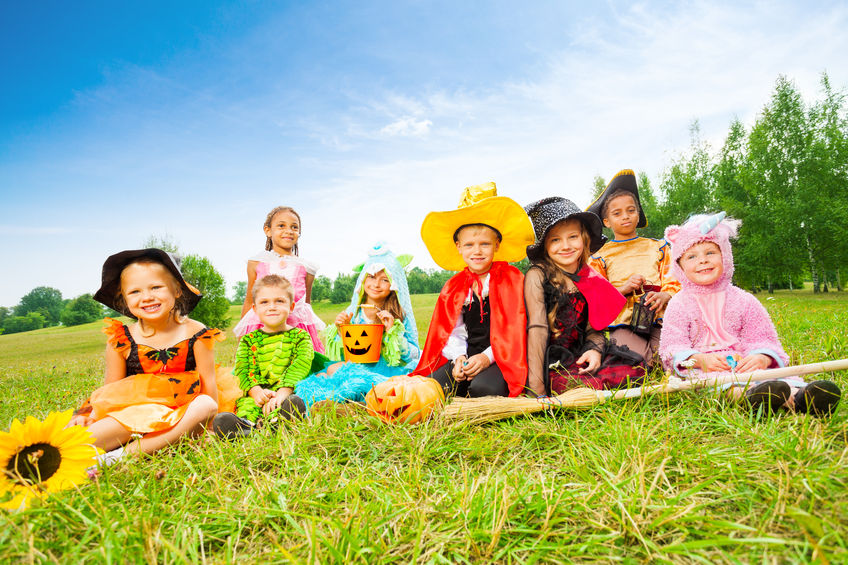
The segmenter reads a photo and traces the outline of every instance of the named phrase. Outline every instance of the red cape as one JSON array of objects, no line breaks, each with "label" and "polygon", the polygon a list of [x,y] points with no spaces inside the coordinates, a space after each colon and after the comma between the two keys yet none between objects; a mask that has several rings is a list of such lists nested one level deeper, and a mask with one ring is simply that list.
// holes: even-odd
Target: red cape
[{"label": "red cape", "polygon": [[[509,396],[516,397],[525,390],[527,374],[526,349],[526,314],[524,300],[523,275],[519,270],[505,262],[498,261],[493,263],[489,272],[490,338],[495,360],[502,372],[509,388]],[[431,321],[422,355],[416,368],[411,374],[427,376],[449,361],[441,355],[461,313],[462,306],[475,277],[466,268],[446,282],[440,293]]]}]

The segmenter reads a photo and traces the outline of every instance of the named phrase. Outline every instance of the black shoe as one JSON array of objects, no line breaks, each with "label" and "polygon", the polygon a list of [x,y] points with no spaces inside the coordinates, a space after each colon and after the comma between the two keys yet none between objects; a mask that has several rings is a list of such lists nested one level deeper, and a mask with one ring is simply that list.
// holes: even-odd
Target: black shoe
[{"label": "black shoe", "polygon": [[306,405],[302,398],[293,393],[284,399],[279,408],[279,414],[281,418],[290,420],[301,419],[305,417],[307,412]]},{"label": "black shoe", "polygon": [[794,398],[795,411],[799,413],[807,413],[817,416],[826,416],[831,414],[835,409],[841,397],[841,392],[838,386],[834,382],[827,380],[818,380],[810,383],[805,387],[797,391]]},{"label": "black shoe", "polygon": [[213,431],[220,437],[231,439],[248,436],[254,430],[254,424],[248,420],[239,417],[233,413],[228,412],[224,412],[216,415],[213,421]]},{"label": "black shoe", "polygon": [[789,398],[791,391],[790,385],[783,381],[772,380],[762,382],[755,385],[746,391],[744,401],[753,413],[757,413],[762,408],[764,414],[776,412]]}]

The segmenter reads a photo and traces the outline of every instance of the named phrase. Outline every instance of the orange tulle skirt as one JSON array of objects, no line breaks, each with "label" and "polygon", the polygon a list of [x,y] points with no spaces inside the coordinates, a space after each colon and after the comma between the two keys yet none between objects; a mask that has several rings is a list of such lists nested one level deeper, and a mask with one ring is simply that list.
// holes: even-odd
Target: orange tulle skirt
[{"label": "orange tulle skirt", "polygon": [[[99,420],[105,417],[112,417],[132,433],[145,433],[165,431],[177,425],[184,415],[191,401],[199,395],[202,387],[200,378],[196,370],[176,373],[136,374],[103,386],[94,391],[90,398],[93,419]],[[218,391],[219,412],[233,412],[235,408],[235,401],[243,395],[234,376],[230,370],[216,367],[216,383]]]}]

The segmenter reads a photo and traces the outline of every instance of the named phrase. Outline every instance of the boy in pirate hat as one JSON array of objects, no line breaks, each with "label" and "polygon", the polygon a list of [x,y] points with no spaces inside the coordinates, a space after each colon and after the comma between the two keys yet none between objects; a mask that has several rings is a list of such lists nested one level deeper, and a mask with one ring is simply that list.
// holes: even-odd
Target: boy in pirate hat
[{"label": "boy in pirate hat", "polygon": [[533,227],[523,208],[512,199],[498,196],[494,182],[466,188],[457,210],[429,213],[424,221],[421,230],[422,238],[435,262],[444,269],[460,272],[447,281],[438,298],[420,361],[413,374],[432,377],[438,381],[446,392],[464,396],[516,396],[524,391],[527,377],[526,350],[526,318],[523,294],[523,274],[507,262],[523,259],[527,245],[534,243]]},{"label": "boy in pirate hat", "polygon": [[670,271],[671,265],[670,249],[667,241],[637,236],[636,229],[647,226],[647,219],[641,206],[635,175],[632,170],[625,169],[615,175],[603,192],[587,210],[598,215],[606,227],[612,230],[615,237],[590,257],[590,265],[613,284],[627,299],[625,307],[609,327],[611,340],[641,355],[647,366],[651,366],[657,351],[665,306],[673,295],[680,290],[680,284]]}]

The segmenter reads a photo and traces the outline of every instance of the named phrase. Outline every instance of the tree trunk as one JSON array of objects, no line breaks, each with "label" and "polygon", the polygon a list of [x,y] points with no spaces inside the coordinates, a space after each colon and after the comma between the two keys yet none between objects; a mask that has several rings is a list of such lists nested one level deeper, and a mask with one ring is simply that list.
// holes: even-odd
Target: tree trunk
[{"label": "tree trunk", "polygon": [[835,273],[836,277],[836,281],[835,282],[837,289],[839,292],[843,291],[842,282],[841,284],[840,270],[841,269],[837,268]]},{"label": "tree trunk", "polygon": [[771,276],[769,274],[767,277],[768,293],[770,294],[774,294],[774,287]]},{"label": "tree trunk", "polygon": [[813,293],[819,293],[820,289],[818,275],[812,250],[809,238],[809,235],[805,228],[805,238],[807,247],[810,266],[813,284]]}]

